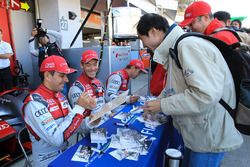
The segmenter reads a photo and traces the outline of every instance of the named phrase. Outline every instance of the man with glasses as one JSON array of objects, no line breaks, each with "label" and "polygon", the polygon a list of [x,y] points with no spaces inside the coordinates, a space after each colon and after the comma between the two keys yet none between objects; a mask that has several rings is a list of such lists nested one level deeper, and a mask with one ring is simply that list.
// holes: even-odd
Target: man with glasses
[{"label": "man with glasses", "polygon": [[198,32],[214,37],[223,41],[228,44],[232,44],[238,42],[239,42],[232,32],[227,31],[223,31],[217,32],[215,31],[221,28],[225,28],[225,24],[224,26],[219,20],[213,18],[213,15],[211,11],[211,6],[207,3],[203,1],[197,1],[195,2],[194,2],[185,10],[184,19],[179,25],[179,26],[184,27],[188,26],[193,32]]}]

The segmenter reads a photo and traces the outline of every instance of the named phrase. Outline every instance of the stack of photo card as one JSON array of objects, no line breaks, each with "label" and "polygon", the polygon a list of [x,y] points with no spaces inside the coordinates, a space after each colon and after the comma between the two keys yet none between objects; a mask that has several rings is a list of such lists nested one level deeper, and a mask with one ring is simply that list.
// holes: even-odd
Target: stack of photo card
[{"label": "stack of photo card", "polygon": [[162,113],[153,114],[148,112],[144,112],[144,114],[138,117],[137,116],[137,120],[147,125],[149,125],[155,127],[159,126],[160,125],[165,124],[168,120],[166,115]]},{"label": "stack of photo card", "polygon": [[118,128],[117,130],[117,134],[112,135],[111,138],[111,142],[109,147],[117,149],[109,153],[113,156],[113,157],[119,160],[126,159],[134,160],[137,161],[140,154],[141,155],[145,155],[148,153],[148,149],[149,150],[153,140],[147,139],[147,136],[140,134],[135,130],[134,130],[127,128]]},{"label": "stack of photo card", "polygon": [[111,155],[115,158],[120,161],[124,159],[135,160],[133,161],[138,161],[139,155],[141,155],[137,152],[132,152],[128,151],[125,149],[119,149],[115,150],[109,153]]},{"label": "stack of photo card", "polygon": [[102,128],[96,128],[92,129],[90,133],[91,143],[107,143],[107,136],[106,136],[107,134],[106,129]]},{"label": "stack of photo card", "polygon": [[76,152],[73,156],[71,160],[74,161],[85,162],[89,162],[90,157],[92,153],[91,149],[89,149],[91,148],[86,146],[80,145],[79,146]]}]

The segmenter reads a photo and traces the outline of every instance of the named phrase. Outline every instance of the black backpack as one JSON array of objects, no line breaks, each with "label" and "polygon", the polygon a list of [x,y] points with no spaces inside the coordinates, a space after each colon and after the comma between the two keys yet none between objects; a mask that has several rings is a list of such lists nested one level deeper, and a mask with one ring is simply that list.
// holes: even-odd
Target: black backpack
[{"label": "black backpack", "polygon": [[183,39],[190,36],[194,36],[202,38],[208,40],[214,44],[218,48],[222,54],[232,74],[235,86],[236,94],[236,109],[232,109],[223,99],[220,99],[220,103],[230,114],[234,118],[236,128],[243,134],[250,135],[250,56],[249,52],[250,48],[242,43],[237,43],[229,45],[222,41],[218,39],[198,33],[192,33],[186,33],[181,36],[177,41],[174,47],[169,49],[170,55],[175,61],[178,67],[182,70],[182,67],[179,61],[177,47],[179,42]]}]

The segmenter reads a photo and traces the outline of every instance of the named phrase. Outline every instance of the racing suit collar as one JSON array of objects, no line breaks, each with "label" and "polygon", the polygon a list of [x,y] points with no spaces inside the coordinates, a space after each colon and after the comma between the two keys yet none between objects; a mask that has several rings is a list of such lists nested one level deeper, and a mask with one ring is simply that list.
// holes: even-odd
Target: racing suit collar
[{"label": "racing suit collar", "polygon": [[58,97],[58,92],[53,91],[49,89],[43,84],[42,84],[38,87],[41,87],[39,88],[45,92],[43,93],[45,93],[51,96],[52,97]]},{"label": "racing suit collar", "polygon": [[87,83],[91,84],[91,81],[95,79],[96,78],[92,78],[88,77],[85,73],[82,73],[83,78]]},{"label": "racing suit collar", "polygon": [[129,81],[129,79],[130,78],[128,72],[124,69],[122,69],[125,79],[126,77]]}]

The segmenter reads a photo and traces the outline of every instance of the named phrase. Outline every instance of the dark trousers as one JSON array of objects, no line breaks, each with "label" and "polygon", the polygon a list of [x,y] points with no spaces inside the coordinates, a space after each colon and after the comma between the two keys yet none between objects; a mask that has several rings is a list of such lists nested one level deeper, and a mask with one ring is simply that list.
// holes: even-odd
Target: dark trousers
[{"label": "dark trousers", "polygon": [[11,72],[10,67],[5,67],[7,68],[0,69],[0,92],[5,91],[3,90],[8,90],[13,88],[13,78]]}]

